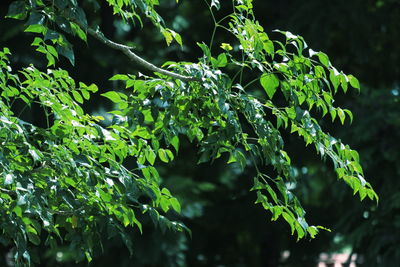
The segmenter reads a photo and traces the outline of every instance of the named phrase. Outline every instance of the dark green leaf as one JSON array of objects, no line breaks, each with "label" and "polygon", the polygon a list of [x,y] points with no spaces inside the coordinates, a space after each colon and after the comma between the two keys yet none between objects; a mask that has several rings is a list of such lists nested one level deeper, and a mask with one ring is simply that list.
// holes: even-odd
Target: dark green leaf
[{"label": "dark green leaf", "polygon": [[6,17],[14,18],[19,19],[23,19],[26,15],[27,8],[25,2],[26,1],[15,1],[10,4]]},{"label": "dark green leaf", "polygon": [[44,24],[45,20],[45,16],[42,14],[38,12],[31,12],[31,13],[28,20],[26,24],[28,25],[32,25],[36,24],[40,25]]}]

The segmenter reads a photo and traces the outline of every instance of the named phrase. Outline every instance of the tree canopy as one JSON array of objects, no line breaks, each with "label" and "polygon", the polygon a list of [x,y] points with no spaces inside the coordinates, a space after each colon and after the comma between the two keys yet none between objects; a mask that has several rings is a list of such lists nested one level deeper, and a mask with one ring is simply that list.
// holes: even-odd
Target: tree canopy
[{"label": "tree canopy", "polygon": [[[285,145],[292,135],[300,137],[305,152],[310,146],[334,171],[338,179],[342,180],[362,199],[378,200],[377,195],[365,179],[358,152],[330,134],[326,124],[330,122],[351,123],[353,115],[349,109],[333,105],[338,93],[361,88],[358,79],[335,68],[326,53],[312,50],[302,37],[287,31],[276,30],[268,34],[254,15],[252,0],[235,0],[225,4],[215,0],[203,4],[214,24],[208,40],[195,40],[200,57],[196,60],[165,60],[160,68],[136,52],[137,44],[117,42],[106,34],[97,18],[98,12],[104,4],[96,1],[11,1],[6,18],[24,21],[23,31],[31,38],[31,46],[47,60],[40,68],[34,65],[14,67],[10,61],[19,52],[5,46],[0,53],[1,65],[0,169],[1,239],[2,245],[14,247],[14,261],[17,266],[25,266],[38,261],[37,250],[41,245],[55,249],[67,246],[74,261],[90,260],[102,252],[104,240],[120,237],[132,254],[139,245],[133,243],[131,231],[144,232],[143,224],[150,220],[161,231],[191,232],[180,217],[183,203],[173,193],[162,174],[182,151],[182,144],[196,149],[198,156],[195,162],[224,162],[230,169],[232,175],[242,175],[249,169],[246,192],[270,214],[270,219],[285,221],[295,239],[314,238],[323,227],[309,223],[302,205],[294,190],[303,177],[298,172]],[[112,88],[102,88],[91,81],[83,82],[72,78],[67,70],[58,66],[65,58],[73,67],[78,59],[72,44],[79,38],[88,52],[101,41],[111,53],[118,52],[141,71],[111,74]],[[165,49],[175,46],[185,48],[185,37],[167,25],[158,11],[159,2],[155,0],[127,1],[106,1],[119,24],[151,30],[153,38],[164,37]],[[108,101],[101,115],[90,109],[91,99],[100,97]],[[26,110],[40,110],[44,123],[38,124],[26,115]],[[218,36],[224,31],[224,39]]]}]

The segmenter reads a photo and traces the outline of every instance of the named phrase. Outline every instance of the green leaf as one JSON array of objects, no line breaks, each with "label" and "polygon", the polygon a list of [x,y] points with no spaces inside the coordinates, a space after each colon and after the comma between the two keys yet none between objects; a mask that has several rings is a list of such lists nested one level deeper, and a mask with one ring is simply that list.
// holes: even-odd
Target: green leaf
[{"label": "green leaf", "polygon": [[170,141],[170,142],[175,149],[175,150],[178,154],[179,146],[179,140],[178,136],[173,136],[173,137]]},{"label": "green leaf", "polygon": [[[46,53],[46,57],[48,61],[47,67],[48,66],[56,65],[55,64],[55,60],[54,56],[49,53]],[[38,48],[37,51],[40,51]]]},{"label": "green leaf", "polygon": [[273,215],[272,220],[272,221],[276,221],[282,213],[283,211],[282,207],[278,206],[274,206],[272,210]]},{"label": "green leaf", "polygon": [[279,79],[275,76],[277,75],[273,74],[269,73],[271,74],[263,74],[260,79],[260,82],[262,86],[265,90],[269,98],[272,99],[279,85]]},{"label": "green leaf", "polygon": [[128,75],[121,74],[117,74],[113,76],[109,79],[110,81],[119,80],[125,81],[130,79]]},{"label": "green leaf", "polygon": [[348,88],[348,81],[349,81],[346,75],[342,73],[340,75],[340,82],[343,89],[344,93],[346,93]]},{"label": "green leaf", "polygon": [[290,226],[291,228],[291,233],[293,236],[295,229],[295,220],[292,216],[292,215],[286,212],[283,212],[282,215],[283,217]]},{"label": "green leaf", "polygon": [[228,51],[229,51],[233,50],[232,46],[228,43],[222,43],[220,46],[223,50]]},{"label": "green leaf", "polygon": [[170,201],[170,203],[173,209],[178,213],[182,212],[181,211],[181,206],[179,202],[176,198],[171,198]]},{"label": "green leaf", "polygon": [[345,115],[344,111],[340,108],[337,108],[337,114],[340,119],[341,123],[344,124],[345,119]]},{"label": "green leaf", "polygon": [[298,240],[304,237],[305,233],[303,227],[301,226],[302,225],[296,222],[294,225],[295,225],[296,231],[298,236],[297,239]]},{"label": "green leaf", "polygon": [[82,104],[84,102],[82,97],[78,91],[74,90],[73,92],[72,90],[72,94],[74,98],[78,103]]},{"label": "green leaf", "polygon": [[168,46],[170,45],[173,40],[173,36],[171,32],[167,30],[163,29],[165,30],[162,30],[161,32],[165,39]]},{"label": "green leaf", "polygon": [[43,25],[45,21],[45,15],[41,13],[37,12],[34,11],[33,13],[32,11],[27,22],[26,23],[27,25],[31,25],[36,24]]},{"label": "green leaf", "polygon": [[212,58],[212,63],[215,68],[225,67],[227,64],[227,57],[225,53],[221,53],[218,57],[217,59]]},{"label": "green leaf", "polygon": [[346,113],[347,113],[347,114],[350,119],[350,123],[354,122],[353,121],[353,115],[351,111],[347,109],[342,110]]},{"label": "green leaf", "polygon": [[89,100],[90,98],[90,93],[87,91],[89,90],[81,89],[81,91],[80,91],[84,99]]},{"label": "green leaf", "polygon": [[57,58],[58,58],[58,54],[56,50],[53,46],[49,45],[46,45],[46,50],[53,56]]},{"label": "green leaf", "polygon": [[78,7],[80,6],[75,6],[74,8],[66,9],[65,14],[65,16],[71,18],[73,22],[74,21],[78,22],[78,24],[83,25],[84,28],[87,28],[88,24],[87,23],[86,15],[82,8]]},{"label": "green leaf", "polygon": [[160,160],[166,163],[170,162],[169,161],[168,155],[165,149],[160,149],[159,148],[158,153]]},{"label": "green leaf", "polygon": [[80,39],[86,42],[87,42],[87,36],[85,32],[81,29],[81,27],[74,23],[69,24],[71,25],[71,29],[73,33],[77,35]]},{"label": "green leaf", "polygon": [[[362,174],[363,172],[361,165],[356,161],[352,161],[351,163],[350,161],[350,166],[352,167],[355,172]],[[363,184],[362,186],[364,186]],[[364,182],[365,184],[365,181]]]},{"label": "green leaf", "polygon": [[263,42],[263,47],[265,51],[266,51],[269,56],[273,56],[274,54],[274,45],[272,41],[271,40],[267,40]]},{"label": "green leaf", "polygon": [[356,89],[360,89],[360,85],[358,79],[352,75],[348,75],[347,77],[349,80],[351,86]]},{"label": "green leaf", "polygon": [[332,123],[335,119],[337,114],[336,109],[332,108],[330,111],[330,114],[332,118]]},{"label": "green leaf", "polygon": [[318,52],[318,54],[317,55],[320,61],[325,67],[329,67],[329,62],[330,64],[328,56],[324,53],[322,52]]},{"label": "green leaf", "polygon": [[227,162],[228,164],[231,163],[238,161],[236,159],[236,152],[234,152],[236,151],[232,152],[231,151],[230,156]]},{"label": "green leaf", "polygon": [[181,35],[174,31],[171,32],[176,42],[181,46],[183,45],[182,40],[182,39]]},{"label": "green leaf", "polygon": [[38,33],[44,33],[46,29],[43,25],[37,24],[32,24],[34,25],[30,25],[23,31],[27,32]]},{"label": "green leaf", "polygon": [[311,226],[307,228],[307,232],[310,234],[311,238],[315,238],[315,237],[318,233],[318,228],[314,226]]},{"label": "green leaf", "polygon": [[70,44],[66,44],[63,46],[57,46],[56,48],[57,52],[67,58],[74,67],[75,59],[75,58],[73,50]]},{"label": "green leaf", "polygon": [[44,40],[54,40],[59,38],[60,36],[60,34],[59,33],[49,29],[48,28],[44,37]]},{"label": "green leaf", "polygon": [[92,257],[89,251],[85,251],[85,256],[89,264],[92,260]]},{"label": "green leaf", "polygon": [[163,211],[166,212],[170,209],[169,208],[170,204],[171,204],[169,200],[165,198],[161,198],[160,203],[160,205]]},{"label": "green leaf", "polygon": [[239,163],[242,170],[246,167],[247,163],[247,159],[246,158],[242,152],[238,150],[236,150],[235,153],[235,157],[238,162]]},{"label": "green leaf", "polygon": [[93,84],[92,84],[86,88],[87,90],[93,93],[95,93],[99,90],[98,89],[97,85]]},{"label": "green leaf", "polygon": [[211,58],[211,54],[210,50],[207,45],[206,45],[203,43],[197,43],[197,44],[203,51],[203,52],[207,59],[210,59]]},{"label": "green leaf", "polygon": [[[35,233],[28,231],[27,233],[29,241],[35,245],[39,246],[38,245],[40,244],[40,240],[39,236]],[[29,227],[33,229],[32,227],[28,226]]]},{"label": "green leaf", "polygon": [[156,157],[156,155],[152,149],[150,148],[149,148],[145,150],[145,154],[146,158],[151,165],[154,165]]},{"label": "green leaf", "polygon": [[[66,18],[60,16],[56,16],[56,17],[55,21],[58,27],[62,30],[67,33],[72,33],[71,27],[71,23],[65,19]],[[64,0],[61,2],[65,3],[65,1]]]},{"label": "green leaf", "polygon": [[335,91],[336,92],[339,86],[340,82],[339,74],[336,69],[331,69],[333,70],[330,70],[329,78],[334,87]]},{"label": "green leaf", "polygon": [[122,94],[114,91],[110,91],[102,94],[100,95],[103,96],[109,99],[115,103],[119,103],[123,101],[123,99],[121,97]]}]

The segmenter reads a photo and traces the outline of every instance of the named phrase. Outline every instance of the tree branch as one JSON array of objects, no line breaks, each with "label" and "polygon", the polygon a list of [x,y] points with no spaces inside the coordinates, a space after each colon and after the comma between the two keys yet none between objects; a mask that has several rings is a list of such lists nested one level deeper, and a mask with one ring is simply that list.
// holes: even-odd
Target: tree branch
[{"label": "tree branch", "polygon": [[3,188],[0,188],[0,192],[2,192],[11,196],[16,196],[16,192],[14,191]]},{"label": "tree branch", "polygon": [[[122,51],[131,60],[145,68],[151,71],[160,73],[166,75],[170,77],[184,81],[200,81],[200,79],[196,77],[191,76],[187,76],[179,74],[160,68],[149,62],[140,57],[131,51],[132,47],[126,46],[112,41],[105,37],[99,30],[95,30],[89,27],[87,27],[87,32],[92,36],[105,44],[110,47],[114,49]],[[86,28],[81,25],[82,28]]]},{"label": "tree branch", "polygon": [[49,212],[53,214],[60,215],[69,216],[77,214],[79,212],[84,210],[84,207],[81,207],[75,210],[66,211],[62,210],[49,210]]}]

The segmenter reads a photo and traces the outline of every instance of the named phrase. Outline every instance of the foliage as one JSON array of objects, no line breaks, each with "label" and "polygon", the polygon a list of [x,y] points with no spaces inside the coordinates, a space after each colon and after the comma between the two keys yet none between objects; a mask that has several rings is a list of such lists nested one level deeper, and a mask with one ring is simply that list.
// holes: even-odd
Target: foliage
[{"label": "foliage", "polygon": [[[335,231],[331,238],[322,243],[318,240],[307,249],[303,246],[292,245],[290,261],[295,267],[303,255],[310,257],[321,252],[342,250],[344,248],[358,256],[357,266],[397,266],[400,261],[400,254],[395,250],[400,237],[398,233],[399,221],[394,215],[398,213],[399,201],[397,197],[399,189],[399,165],[395,151],[398,151],[398,109],[399,68],[398,61],[400,54],[396,46],[400,38],[400,26],[397,22],[400,12],[398,1],[386,0],[370,2],[366,1],[338,1],[327,3],[319,1],[298,2],[282,1],[276,5],[267,2],[257,2],[256,9],[267,11],[262,15],[269,20],[269,27],[278,27],[288,29],[293,32],[300,32],[315,47],[325,50],[339,67],[347,71],[357,73],[358,78],[363,81],[361,95],[335,99],[342,105],[353,111],[355,120],[351,128],[333,128],[329,130],[351,143],[361,155],[364,172],[380,197],[379,209],[370,204],[351,202],[351,198],[343,193],[344,188],[333,185],[329,171],[313,163],[314,173],[308,172],[306,178],[318,182],[331,190],[324,190],[322,194],[315,191],[315,183],[311,189],[308,183],[304,186],[299,185],[298,190],[306,192],[307,197],[314,195],[312,202],[306,203],[303,199],[303,204],[310,212],[316,207],[331,211],[329,215],[322,213],[313,219],[319,221],[326,219]],[[304,163],[310,171],[310,162]]]},{"label": "foliage", "polygon": [[[66,242],[79,252],[74,260],[91,259],[94,253],[101,245],[101,236],[106,232],[109,238],[119,234],[131,251],[133,246],[125,227],[132,226],[142,232],[142,214],[151,218],[161,229],[188,230],[184,224],[168,219],[181,210],[181,203],[165,188],[160,185],[161,179],[156,167],[174,160],[184,136],[198,147],[199,163],[215,160],[227,154],[227,161],[243,171],[248,165],[257,168],[251,190],[256,192],[256,202],[272,213],[272,220],[284,219],[298,239],[308,236],[312,238],[324,227],[309,225],[299,199],[291,191],[291,185],[297,183],[292,162],[284,147],[282,131],[301,136],[306,146],[313,145],[322,158],[331,160],[338,178],[343,180],[362,198],[378,199],[370,184],[364,179],[358,153],[322,129],[318,122],[320,117],[330,116],[330,120],[352,121],[352,112],[333,105],[335,94],[340,90],[347,93],[349,86],[360,89],[359,81],[353,75],[347,75],[333,67],[327,55],[308,48],[303,38],[289,32],[277,31],[283,37],[278,40],[271,40],[254,16],[252,1],[232,1],[233,13],[219,21],[215,20],[214,12],[221,7],[219,1],[213,0],[208,7],[216,25],[210,45],[197,43],[204,54],[197,63],[168,61],[163,65],[168,71],[155,67],[149,69],[157,71],[152,75],[117,74],[109,79],[117,82],[125,88],[119,91],[111,90],[101,94],[113,103],[110,120],[84,112],[83,106],[99,88],[93,84],[76,83],[65,70],[52,68],[44,72],[32,66],[13,72],[8,59],[10,52],[6,47],[1,53],[1,143],[1,214],[2,244],[15,244],[15,261],[17,265],[30,264],[32,246],[42,244],[54,247]],[[129,57],[132,49],[110,41],[87,21],[92,6],[98,6],[97,1],[86,1],[79,6],[77,1],[13,1],[7,17],[26,20],[25,32],[34,33],[33,46],[47,57],[48,67],[54,66],[60,54],[74,64],[75,58],[69,36],[76,36],[86,42],[88,33],[113,48],[124,48]],[[159,4],[156,0],[128,1],[109,1],[108,5],[127,23],[141,23],[146,16],[163,35],[168,45],[174,40],[182,46],[182,39],[179,34],[167,28],[154,8]],[[38,103],[46,114],[47,127],[38,127],[22,120],[12,107],[20,102],[29,107]],[[213,53],[215,29],[224,29],[234,37],[233,43],[221,43],[218,54]],[[153,65],[139,58],[139,63],[148,68]],[[274,172],[268,173],[265,166],[273,166]],[[180,74],[181,79],[168,73]]]},{"label": "foliage", "polygon": [[[358,135],[355,144],[361,147],[360,151],[364,156],[364,160],[369,176],[376,176],[375,188],[380,195],[386,197],[380,199],[379,209],[373,206],[363,205],[352,207],[352,216],[345,214],[338,223],[342,229],[343,239],[341,243],[353,245],[353,253],[361,254],[367,267],[380,265],[389,266],[396,266],[400,261],[400,254],[395,247],[400,237],[398,233],[400,226],[398,213],[400,206],[398,176],[400,170],[397,160],[399,156],[399,148],[397,144],[398,133],[395,129],[400,128],[400,122],[397,118],[399,113],[399,103],[398,88],[377,90],[365,89],[364,98],[359,100],[355,109],[360,116],[365,116],[365,121],[354,126],[354,131],[351,136]],[[370,140],[379,140],[375,146],[370,146]],[[376,129],[370,129],[370,125],[378,125]],[[370,110],[376,111],[371,115]],[[344,196],[342,201],[347,201]]]}]

